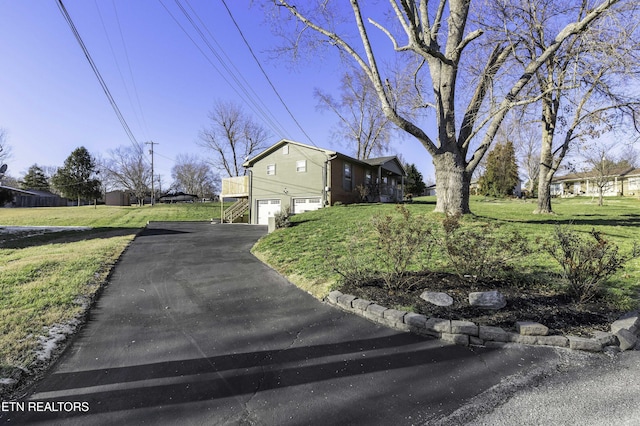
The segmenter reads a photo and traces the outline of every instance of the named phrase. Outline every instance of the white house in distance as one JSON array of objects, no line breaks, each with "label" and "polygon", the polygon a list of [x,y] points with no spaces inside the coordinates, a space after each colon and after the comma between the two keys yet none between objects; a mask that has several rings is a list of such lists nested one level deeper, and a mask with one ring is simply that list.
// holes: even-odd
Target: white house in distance
[{"label": "white house in distance", "polygon": [[[551,182],[551,196],[567,197],[583,195],[588,196],[598,196],[599,189],[595,182],[600,179],[599,174],[593,171],[588,172],[574,173],[556,177]],[[614,169],[608,176],[605,176],[608,182],[603,188],[603,196],[640,196],[640,168],[626,167]]]}]

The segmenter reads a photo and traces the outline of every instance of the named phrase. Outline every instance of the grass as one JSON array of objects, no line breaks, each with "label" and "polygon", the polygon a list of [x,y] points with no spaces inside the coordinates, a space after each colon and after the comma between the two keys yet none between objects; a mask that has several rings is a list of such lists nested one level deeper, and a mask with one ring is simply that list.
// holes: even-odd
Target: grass
[{"label": "grass", "polygon": [[[304,289],[317,297],[325,296],[340,277],[335,271],[336,259],[360,255],[358,251],[373,243],[371,219],[375,214],[391,214],[394,209],[394,205],[378,204],[339,206],[293,216],[291,220],[293,226],[273,233],[260,240],[253,249],[254,254]],[[473,223],[493,222],[500,225],[500,232],[508,233],[518,230],[535,246],[536,240],[548,238],[556,225],[567,225],[586,234],[594,228],[602,232],[620,247],[623,252],[629,252],[635,242],[640,240],[640,200],[632,198],[606,198],[604,207],[598,207],[595,200],[589,198],[555,199],[553,205],[556,215],[532,215],[535,205],[534,201],[488,199],[476,197],[471,200],[471,210],[475,213],[464,218],[464,222]],[[620,305],[631,306],[636,305],[640,284],[640,262],[636,259],[628,263],[624,270],[616,275],[610,293],[617,298]],[[531,254],[519,260],[518,269],[536,280],[538,276],[548,278],[549,274],[559,272],[559,266],[540,249]],[[435,205],[435,197],[422,197],[406,207],[414,214],[425,215],[434,220],[440,220],[444,217],[433,212]],[[444,269],[445,259],[436,257],[431,264],[437,269]],[[366,241],[365,245],[352,243],[353,235]]]},{"label": "grass", "polygon": [[96,208],[92,206],[35,208],[5,209],[0,209],[0,225],[25,226],[83,226],[113,228],[141,228],[149,221],[204,221],[220,218],[220,203],[195,203],[193,204],[158,204],[154,206],[147,205],[142,207],[122,206],[109,206],[101,205]]},{"label": "grass", "polygon": [[[17,368],[30,369],[37,360],[36,352],[39,348],[41,336],[47,337],[49,327],[59,324],[63,324],[81,315],[87,308],[87,304],[104,283],[112,266],[139,230],[150,221],[206,221],[219,217],[219,203],[206,204],[180,204],[139,207],[90,206],[51,208],[0,209],[0,313],[0,378]],[[24,232],[19,234],[2,235],[1,226],[76,226],[91,227],[90,230],[47,233]]]}]

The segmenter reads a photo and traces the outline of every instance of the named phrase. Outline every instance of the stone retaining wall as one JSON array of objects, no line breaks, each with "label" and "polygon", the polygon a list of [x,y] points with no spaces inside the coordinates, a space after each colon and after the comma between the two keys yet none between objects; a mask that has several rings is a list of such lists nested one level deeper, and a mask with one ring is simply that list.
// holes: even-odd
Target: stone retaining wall
[{"label": "stone retaining wall", "polygon": [[636,312],[628,314],[612,324],[610,332],[596,332],[592,338],[574,336],[548,335],[549,329],[542,324],[524,321],[516,323],[517,332],[507,331],[499,327],[481,326],[469,321],[428,318],[424,315],[384,307],[367,300],[357,298],[339,291],[332,291],[324,300],[330,304],[373,321],[398,330],[441,339],[447,342],[463,345],[494,346],[511,342],[532,345],[543,345],[595,352],[617,352],[635,348],[640,350],[640,313]]}]

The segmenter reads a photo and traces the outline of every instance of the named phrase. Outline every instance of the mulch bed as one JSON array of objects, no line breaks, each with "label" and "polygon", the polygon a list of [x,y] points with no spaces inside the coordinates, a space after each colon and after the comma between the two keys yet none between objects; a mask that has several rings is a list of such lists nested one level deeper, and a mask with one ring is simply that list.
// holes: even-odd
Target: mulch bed
[{"label": "mulch bed", "polygon": [[[470,277],[465,278],[454,274],[430,272],[426,272],[409,276],[409,290],[387,290],[382,280],[375,280],[361,286],[346,283],[341,286],[340,291],[378,304],[386,307],[407,310],[411,307],[413,311],[427,316],[455,320],[468,320],[480,325],[498,326],[506,330],[515,331],[515,321],[536,321],[550,328],[550,334],[576,335],[590,337],[595,330],[608,331],[612,322],[619,318],[622,312],[610,309],[605,302],[597,300],[589,304],[577,304],[567,296],[551,289],[519,288],[506,281],[496,280],[476,280]],[[505,296],[507,303],[505,308],[495,311],[469,306],[468,295],[471,292],[498,290]],[[454,299],[453,305],[448,307],[438,307],[423,300],[418,296],[425,291],[445,292]]]}]

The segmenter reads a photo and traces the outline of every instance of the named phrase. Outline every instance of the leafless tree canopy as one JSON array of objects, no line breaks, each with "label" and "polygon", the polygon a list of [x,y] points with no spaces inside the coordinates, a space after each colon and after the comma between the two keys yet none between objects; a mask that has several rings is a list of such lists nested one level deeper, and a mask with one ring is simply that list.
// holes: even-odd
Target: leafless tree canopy
[{"label": "leafless tree canopy", "polygon": [[150,192],[151,176],[151,166],[144,154],[144,144],[137,146],[121,146],[109,152],[110,157],[104,160],[100,167],[101,173],[101,179],[113,188],[130,191],[141,203],[146,195]]},{"label": "leafless tree canopy", "polygon": [[10,147],[7,141],[8,137],[7,132],[4,128],[0,128],[0,165],[5,164],[6,160],[10,157],[11,153]]},{"label": "leafless tree canopy", "polygon": [[176,158],[176,162],[172,170],[173,185],[171,185],[172,190],[182,192],[189,194],[196,195],[201,198],[212,198],[219,191],[219,178],[213,171],[210,165],[201,159],[194,155],[181,154]]},{"label": "leafless tree canopy", "polygon": [[[563,45],[545,60],[535,73],[534,84],[530,89],[538,103],[530,106],[535,116],[540,117],[540,169],[538,183],[538,202],[537,213],[552,213],[550,190],[551,180],[574,144],[592,144],[604,134],[623,127],[636,128],[636,111],[640,103],[640,94],[637,89],[637,77],[640,73],[637,8],[634,2],[622,1],[584,31],[568,38]],[[563,17],[565,21],[582,19],[598,4],[594,1],[569,1],[560,3],[549,0],[518,0],[504,3],[491,14],[496,31],[502,31],[506,37],[518,42],[514,51],[514,59],[523,64],[540,55],[543,50],[554,44],[559,22],[558,17]]]},{"label": "leafless tree canopy", "polygon": [[[414,0],[389,0],[386,10],[381,10],[383,2],[364,3],[357,0],[349,0],[349,10],[344,2],[321,0],[314,1],[270,0],[282,12],[277,16],[281,31],[287,38],[292,52],[297,53],[299,49],[322,44],[337,48],[342,54],[359,65],[376,90],[381,110],[398,127],[417,139],[432,156],[436,173],[437,211],[452,213],[469,212],[469,185],[473,172],[491,145],[502,122],[509,110],[532,99],[523,99],[524,91],[542,65],[551,58],[565,42],[583,33],[612,7],[623,0],[602,0],[586,9],[583,14],[569,18],[564,14],[556,20],[551,42],[537,50],[535,54],[519,62],[512,61],[521,41],[483,24],[488,4],[496,8],[513,2],[498,0],[485,1],[455,0],[433,2]],[[427,109],[434,122],[424,123],[407,116],[396,107],[394,90],[387,83],[381,63],[391,53],[410,57],[416,65],[412,74],[415,78],[416,90],[421,96],[420,106]],[[513,28],[519,22],[508,22],[508,28]]]},{"label": "leafless tree canopy", "polygon": [[268,131],[246,114],[239,105],[232,102],[226,102],[218,101],[209,115],[211,122],[210,127],[201,131],[199,145],[208,150],[212,155],[212,165],[223,173],[230,177],[243,175],[247,172],[242,166],[244,161],[264,149],[269,135]]},{"label": "leafless tree canopy", "polygon": [[[349,67],[349,71],[345,72],[341,80],[339,99],[334,98],[331,94],[316,88],[314,94],[318,102],[318,108],[335,113],[339,120],[335,134],[340,139],[345,140],[351,155],[358,159],[367,159],[373,156],[383,155],[387,152],[396,128],[392,121],[383,112],[380,108],[379,100],[374,87],[365,73],[359,68]],[[412,79],[410,73],[406,73],[406,68],[401,68],[394,76],[393,81],[387,80],[386,84],[396,92],[396,109],[402,108],[408,116],[412,114],[410,107],[415,99],[411,93],[412,89]]]}]

